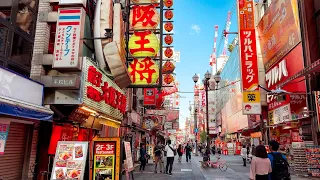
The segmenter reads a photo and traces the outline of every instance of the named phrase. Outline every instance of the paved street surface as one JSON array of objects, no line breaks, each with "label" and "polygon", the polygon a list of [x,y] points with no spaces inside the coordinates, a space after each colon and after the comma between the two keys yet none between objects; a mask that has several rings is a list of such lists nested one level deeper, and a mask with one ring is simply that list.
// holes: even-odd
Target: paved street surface
[{"label": "paved street surface", "polygon": [[[147,164],[145,171],[142,173],[139,172],[139,165],[133,173],[134,177],[134,180],[146,180],[144,179],[153,180],[183,180],[181,179],[188,180],[249,180],[249,170],[250,164],[246,167],[242,167],[242,160],[240,156],[221,156],[223,160],[227,161],[228,167],[229,167],[227,171],[221,171],[218,169],[209,168],[205,170],[201,168],[200,162],[198,162],[202,160],[202,157],[196,156],[192,156],[192,162],[187,163],[184,156],[182,163],[177,162],[177,156],[175,160],[173,167],[173,175],[162,174],[158,173],[154,173],[154,164],[151,163]],[[292,180],[306,180],[306,178],[292,176]],[[215,160],[214,155],[210,159]],[[125,180],[125,176],[123,176],[122,180]]]}]

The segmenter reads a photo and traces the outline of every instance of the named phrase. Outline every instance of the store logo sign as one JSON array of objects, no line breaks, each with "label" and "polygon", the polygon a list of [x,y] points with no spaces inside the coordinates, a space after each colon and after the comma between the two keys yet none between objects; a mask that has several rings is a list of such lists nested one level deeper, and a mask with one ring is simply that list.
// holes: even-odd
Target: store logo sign
[{"label": "store logo sign", "polygon": [[266,77],[267,87],[269,88],[274,85],[278,83],[280,81],[285,77],[288,77],[288,72],[287,68],[286,61],[284,58],[279,64],[274,67],[269,71],[266,73]]}]

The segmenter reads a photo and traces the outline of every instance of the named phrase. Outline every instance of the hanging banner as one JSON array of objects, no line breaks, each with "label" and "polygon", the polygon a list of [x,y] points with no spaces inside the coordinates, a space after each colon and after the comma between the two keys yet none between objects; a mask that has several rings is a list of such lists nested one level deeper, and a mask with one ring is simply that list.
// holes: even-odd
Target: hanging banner
[{"label": "hanging banner", "polygon": [[[254,5],[253,1],[238,0],[239,34],[240,40],[239,46],[240,54],[241,70],[241,74],[243,93],[243,106],[242,111],[244,115],[257,114],[261,114],[261,109],[260,94],[258,86],[259,82],[258,73],[259,75],[258,66],[257,56],[256,41],[256,35],[254,23]],[[249,92],[254,95],[248,97]],[[249,102],[245,102],[246,99]]]},{"label": "hanging banner", "polygon": [[317,115],[318,130],[319,132],[320,130],[320,91],[316,91],[314,92],[315,98],[316,109]]},{"label": "hanging banner", "polygon": [[81,39],[83,37],[84,31],[85,12],[83,8],[59,8],[58,13],[58,19],[57,23],[55,40],[54,49],[54,55],[53,68],[72,68],[81,69],[81,63],[82,49],[83,43]]},{"label": "hanging banner", "polygon": [[120,164],[120,138],[98,138],[94,140],[94,165],[93,176],[93,180],[107,179],[112,180],[119,180]]},{"label": "hanging banner", "polygon": [[134,170],[133,162],[131,150],[131,146],[130,142],[124,142],[125,151],[126,157],[126,171],[129,172],[130,172]]},{"label": "hanging banner", "polygon": [[2,124],[1,122],[0,127],[0,155],[4,154],[4,153],[6,142],[8,138],[9,128],[9,124]]},{"label": "hanging banner", "polygon": [[144,105],[147,106],[155,106],[156,104],[156,88],[144,88]]},{"label": "hanging banner", "polygon": [[72,179],[83,180],[84,178],[84,174],[88,149],[88,142],[66,141],[59,141],[57,147],[52,170],[51,180],[60,179]]}]

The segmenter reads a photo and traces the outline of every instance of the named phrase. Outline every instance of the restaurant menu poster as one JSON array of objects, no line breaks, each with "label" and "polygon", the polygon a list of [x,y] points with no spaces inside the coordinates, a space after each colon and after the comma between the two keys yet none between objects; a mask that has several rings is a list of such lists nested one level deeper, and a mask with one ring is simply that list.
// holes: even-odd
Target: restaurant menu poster
[{"label": "restaurant menu poster", "polygon": [[84,174],[85,168],[88,149],[88,142],[66,141],[59,141],[57,147],[52,171],[51,180],[60,180],[68,179],[79,180],[83,180],[84,178]]},{"label": "restaurant menu poster", "polygon": [[94,180],[114,180],[115,178],[115,167],[116,147],[116,142],[114,141],[96,141],[94,144]]},{"label": "restaurant menu poster", "polygon": [[9,124],[1,124],[0,122],[0,155],[4,154],[5,146],[8,136],[9,128]]}]

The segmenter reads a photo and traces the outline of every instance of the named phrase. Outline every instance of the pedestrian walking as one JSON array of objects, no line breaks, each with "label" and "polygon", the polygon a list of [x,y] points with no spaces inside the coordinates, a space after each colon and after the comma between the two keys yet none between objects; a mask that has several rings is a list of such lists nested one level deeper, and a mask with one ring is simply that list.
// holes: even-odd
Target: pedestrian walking
[{"label": "pedestrian walking", "polygon": [[289,180],[291,179],[289,171],[289,165],[286,158],[282,153],[278,152],[277,152],[279,148],[279,143],[276,141],[271,141],[269,145],[270,147],[271,152],[267,155],[270,160],[272,168],[272,172],[269,176],[269,179],[274,180]]},{"label": "pedestrian walking", "polygon": [[250,168],[250,174],[249,178],[252,180],[269,180],[269,176],[268,174],[272,172],[272,169],[270,160],[268,159],[268,155],[265,146],[261,145],[260,145],[256,147],[256,153],[255,151],[256,156],[252,160]]},{"label": "pedestrian walking", "polygon": [[243,166],[246,166],[247,150],[247,149],[245,145],[244,144],[241,150],[241,154],[243,161]]},{"label": "pedestrian walking", "polygon": [[154,151],[155,159],[155,173],[157,173],[158,165],[159,163],[160,169],[160,173],[162,173],[163,169],[162,153],[162,150],[163,148],[160,142],[161,141],[159,141],[156,146]]},{"label": "pedestrian walking", "polygon": [[192,148],[189,144],[189,142],[185,148],[186,154],[186,161],[187,163],[190,159],[191,162],[191,156]]},{"label": "pedestrian walking", "polygon": [[169,171],[169,175],[172,175],[172,171],[174,159],[175,153],[176,155],[176,150],[173,146],[172,144],[171,146],[171,140],[168,140],[168,143],[165,148],[166,153],[167,157],[166,172],[167,175],[168,173],[168,169]]},{"label": "pedestrian walking", "polygon": [[181,162],[182,157],[183,153],[183,149],[181,143],[178,147],[177,151],[178,153],[179,158],[178,161]]},{"label": "pedestrian walking", "polygon": [[145,145],[143,144],[141,144],[140,151],[140,164],[141,162],[140,167],[140,172],[143,172],[145,169],[147,159],[147,155]]}]

